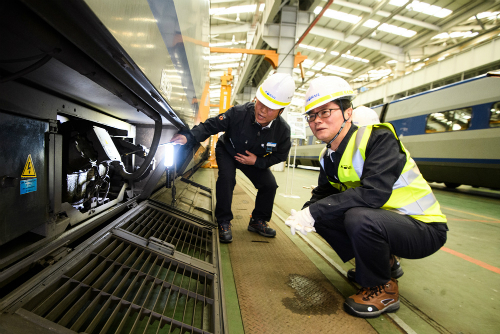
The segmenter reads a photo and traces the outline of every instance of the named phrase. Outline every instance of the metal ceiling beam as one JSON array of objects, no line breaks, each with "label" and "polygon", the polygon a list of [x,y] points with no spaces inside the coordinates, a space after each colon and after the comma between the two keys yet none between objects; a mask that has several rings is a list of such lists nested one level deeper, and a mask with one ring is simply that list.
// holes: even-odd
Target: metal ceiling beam
[{"label": "metal ceiling beam", "polygon": [[[309,33],[315,35],[325,38],[339,41],[349,43],[353,43],[361,37],[357,35],[352,35],[345,39],[345,33],[326,28],[315,26]],[[365,38],[357,44],[359,45],[373,50],[388,52],[395,54],[403,53],[403,48],[393,45],[377,41],[377,40]]]},{"label": "metal ceiling beam", "polygon": [[[441,26],[441,31],[446,31],[451,28],[460,24],[476,14],[487,10],[500,3],[500,0],[494,1],[484,1],[478,5],[476,2],[471,2],[463,9],[465,10],[453,16]],[[429,32],[422,35],[415,35],[419,37],[410,40],[408,43],[402,45],[406,51],[415,47],[421,46],[428,42],[431,38],[435,36],[435,32]]]},{"label": "metal ceiling beam", "polygon": [[[422,21],[400,15],[395,15],[392,19],[402,22],[411,24],[425,28],[430,30],[441,31],[439,26]],[[363,12],[372,13],[376,10],[373,8],[346,1],[336,0],[334,4],[345,7],[358,10]],[[373,14],[384,17],[388,17],[392,14],[390,12],[382,11],[380,10]]]},{"label": "metal ceiling beam", "polygon": [[221,25],[213,26],[212,25],[210,35],[228,34],[244,32],[248,32],[251,27],[252,26],[248,23],[244,23],[246,24],[233,24]]},{"label": "metal ceiling beam", "polygon": [[243,25],[246,24],[248,24],[244,21],[237,21],[239,20],[225,18],[214,15],[210,18],[213,19],[223,21],[230,22]]},{"label": "metal ceiling beam", "polygon": [[361,20],[357,23],[351,26],[345,33],[345,37],[349,37],[352,33],[360,27],[367,21],[373,17],[377,12],[387,4],[390,0],[383,0],[374,7],[372,11],[367,14],[369,15],[364,15]]},{"label": "metal ceiling beam", "polygon": [[[320,70],[316,70],[315,73],[319,73],[328,66],[332,64],[341,57],[341,55],[349,50],[362,42],[374,31],[376,31],[379,26],[385,22],[390,20],[412,2],[412,0],[408,0],[405,5],[396,10],[388,17],[384,19],[376,26],[362,34],[357,40],[342,49],[337,56],[327,62]],[[301,86],[310,81],[314,76],[313,75],[303,82]]]}]

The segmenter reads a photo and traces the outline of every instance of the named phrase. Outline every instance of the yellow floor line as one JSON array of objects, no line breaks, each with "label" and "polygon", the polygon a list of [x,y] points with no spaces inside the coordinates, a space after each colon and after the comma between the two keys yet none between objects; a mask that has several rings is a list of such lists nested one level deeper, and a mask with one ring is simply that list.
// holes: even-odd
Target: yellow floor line
[{"label": "yellow floor line", "polygon": [[453,211],[468,214],[470,215],[479,217],[489,219],[494,221],[498,221],[500,222],[500,220],[497,219],[499,218],[493,218],[486,216],[481,215],[472,213],[470,212],[459,210],[458,210],[443,206],[440,207],[442,208],[451,211]]}]

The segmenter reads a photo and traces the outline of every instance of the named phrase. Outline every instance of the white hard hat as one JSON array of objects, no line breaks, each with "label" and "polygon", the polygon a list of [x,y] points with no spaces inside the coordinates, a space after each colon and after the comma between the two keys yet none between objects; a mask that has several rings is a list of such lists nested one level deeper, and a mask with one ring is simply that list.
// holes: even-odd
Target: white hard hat
[{"label": "white hard hat", "polygon": [[295,83],[293,79],[290,75],[282,73],[276,73],[266,79],[260,86],[257,91],[256,96],[258,100],[266,106],[271,109],[282,109],[290,104],[295,91]]},{"label": "white hard hat", "polygon": [[379,118],[377,114],[374,110],[364,106],[360,106],[353,110],[352,117],[352,123],[359,127],[364,126],[375,124],[379,124],[380,122]]},{"label": "white hard hat", "polygon": [[322,76],[312,80],[305,96],[305,111],[306,113],[313,109],[323,105],[331,101],[343,98],[350,100],[354,99],[355,95],[349,84],[342,78],[335,76]]}]

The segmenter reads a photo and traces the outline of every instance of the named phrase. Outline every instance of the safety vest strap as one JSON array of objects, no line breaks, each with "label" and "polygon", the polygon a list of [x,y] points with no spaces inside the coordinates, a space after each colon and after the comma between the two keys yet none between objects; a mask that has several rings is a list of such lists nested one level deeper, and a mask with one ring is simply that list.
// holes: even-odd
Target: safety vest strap
[{"label": "safety vest strap", "polygon": [[397,189],[402,188],[412,183],[417,177],[421,175],[419,170],[416,164],[414,164],[413,168],[407,171],[400,175],[400,176],[393,186],[393,189]]}]

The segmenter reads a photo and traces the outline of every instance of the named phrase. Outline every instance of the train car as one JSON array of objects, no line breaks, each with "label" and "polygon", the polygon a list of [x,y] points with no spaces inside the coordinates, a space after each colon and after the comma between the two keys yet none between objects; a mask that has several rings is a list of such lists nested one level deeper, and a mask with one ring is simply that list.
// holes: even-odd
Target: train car
[{"label": "train car", "polygon": [[500,114],[500,77],[494,73],[490,73],[394,101],[374,108],[384,121],[392,123],[405,146],[411,153],[426,181],[444,183],[448,187],[455,188],[462,184],[477,187],[500,188]]},{"label": "train car", "polygon": [[[455,188],[462,184],[496,189],[500,188],[500,153],[498,149],[500,142],[500,77],[495,72],[473,78],[373,107],[382,121],[392,123],[405,146],[410,152],[427,181],[444,183],[448,187]],[[296,165],[301,165],[319,167],[318,156],[325,144],[316,144],[309,129],[308,138],[297,149]]]}]

